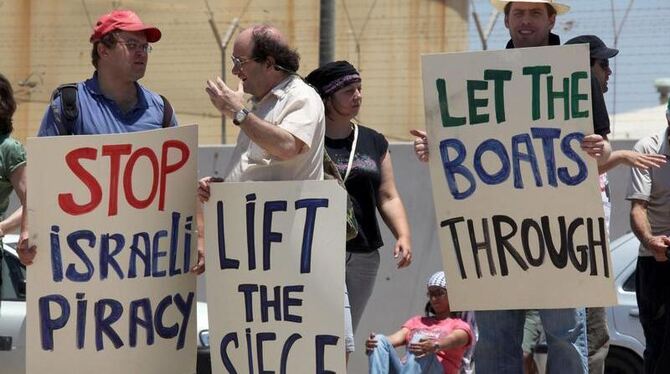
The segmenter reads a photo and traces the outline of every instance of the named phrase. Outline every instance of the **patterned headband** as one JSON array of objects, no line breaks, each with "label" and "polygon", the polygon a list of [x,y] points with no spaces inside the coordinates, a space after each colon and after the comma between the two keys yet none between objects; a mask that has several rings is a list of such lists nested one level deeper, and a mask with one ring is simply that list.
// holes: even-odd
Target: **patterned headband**
[{"label": "patterned headband", "polygon": [[361,82],[360,74],[349,74],[351,75],[346,75],[339,78],[331,82],[323,88],[323,96],[326,97],[331,95],[338,90],[352,83]]}]

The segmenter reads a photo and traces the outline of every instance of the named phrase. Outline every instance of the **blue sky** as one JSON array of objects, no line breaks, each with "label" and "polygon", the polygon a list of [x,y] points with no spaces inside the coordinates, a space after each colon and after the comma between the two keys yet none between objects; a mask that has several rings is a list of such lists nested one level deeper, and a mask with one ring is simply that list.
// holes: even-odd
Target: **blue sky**
[{"label": "blue sky", "polygon": [[[655,79],[665,77],[670,78],[670,0],[635,0],[620,32],[617,45],[620,53],[610,61],[613,72],[609,85],[609,92],[605,95],[610,114],[619,113],[659,105],[659,96],[653,84]],[[614,46],[613,8],[618,29],[630,0],[566,0],[557,1],[571,6],[571,11],[564,15],[558,16],[554,30],[561,38],[562,43],[575,36],[585,34],[593,34],[598,36],[610,47]],[[488,41],[489,49],[503,49],[509,38],[509,34],[504,25],[504,17],[500,14]],[[473,0],[474,7],[485,29],[488,24],[492,8],[488,0]],[[481,43],[473,21],[470,15],[470,50],[482,50]]]}]

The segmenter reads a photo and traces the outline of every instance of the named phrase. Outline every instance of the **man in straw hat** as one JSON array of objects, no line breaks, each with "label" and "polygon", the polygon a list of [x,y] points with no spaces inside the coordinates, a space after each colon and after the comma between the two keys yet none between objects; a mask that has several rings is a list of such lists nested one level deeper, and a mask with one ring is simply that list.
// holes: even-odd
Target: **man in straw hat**
[{"label": "man in straw hat", "polygon": [[[525,314],[524,310],[500,310],[498,311],[477,311],[476,316],[480,330],[480,339],[476,348],[475,360],[477,372],[485,374],[522,373],[522,351],[521,347]],[[538,310],[546,334],[548,347],[547,373],[588,373],[587,358],[585,318],[583,309],[548,309]],[[509,31],[511,39],[505,48],[522,48],[560,45],[560,38],[551,31],[555,24],[556,16],[568,12],[569,6],[550,0],[507,1],[491,0],[492,5],[505,14],[504,22]],[[587,137],[582,146],[587,151],[601,149],[591,155],[602,158],[602,151],[606,144],[603,139],[609,132],[609,122],[605,128],[594,128],[596,134]]]},{"label": "man in straw hat", "polygon": [[[480,332],[479,341],[476,348],[475,361],[477,374],[515,374],[522,373],[522,342],[525,310],[500,310],[498,311],[476,311]],[[573,374],[588,373],[587,360],[587,346],[584,309],[545,309],[539,311],[547,336],[548,349],[547,373],[569,373]],[[512,1],[490,0],[493,6],[505,14],[505,24],[509,31],[511,39],[507,44],[507,48],[522,48],[560,45],[560,38],[551,32],[555,24],[556,15],[564,14],[570,10],[569,6],[550,0],[532,0]],[[609,120],[594,122],[594,134],[586,135],[581,145],[583,150],[597,159],[599,164],[604,162],[612,151],[606,138],[609,131]],[[426,136],[423,131],[411,130],[415,137],[415,153],[420,160],[427,161],[429,156]],[[591,94],[600,96],[600,100],[594,99],[594,103],[603,102],[601,90],[596,90]]]}]

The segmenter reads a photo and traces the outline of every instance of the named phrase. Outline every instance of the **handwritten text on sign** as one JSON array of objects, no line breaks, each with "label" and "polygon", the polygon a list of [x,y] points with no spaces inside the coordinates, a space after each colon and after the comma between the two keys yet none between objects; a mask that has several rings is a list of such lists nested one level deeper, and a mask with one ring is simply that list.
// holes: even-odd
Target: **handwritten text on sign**
[{"label": "handwritten text on sign", "polygon": [[[40,347],[29,347],[29,367],[58,367],[66,352],[98,352],[83,367],[96,368],[104,362],[126,357],[122,362],[132,372],[143,366],[147,372],[159,372],[171,366],[158,362],[168,353],[185,361],[177,365],[190,372],[195,335],[195,278],[189,271],[195,257],[194,206],[195,155],[197,132],[194,127],[128,135],[30,139],[31,158],[45,160],[32,163],[45,168],[28,170],[31,186],[43,185],[29,197],[31,232],[40,250],[36,262],[29,270],[32,297],[28,303],[36,305],[37,317],[29,316],[29,321],[39,323],[36,337]],[[56,173],[60,177],[45,183],[35,182]],[[119,371],[119,362],[112,365],[113,371]],[[36,362],[46,357],[46,363]]]},{"label": "handwritten text on sign", "polygon": [[343,325],[345,209],[344,191],[334,183],[307,181],[301,182],[223,183],[212,186],[212,196],[206,210],[206,240],[209,250],[207,256],[208,269],[207,273],[209,310],[212,347],[216,347],[213,362],[214,371],[233,373],[242,371],[292,373],[344,372]]},{"label": "handwritten text on sign", "polygon": [[[475,53],[424,56],[424,89],[427,123],[431,149],[431,173],[446,270],[450,281],[457,279],[463,287],[481,287],[483,298],[466,301],[466,293],[470,295],[475,291],[454,292],[455,303],[468,309],[506,308],[579,305],[576,295],[559,298],[539,297],[533,300],[515,297],[525,289],[537,294],[547,281],[565,284],[567,293],[575,294],[561,278],[570,278],[575,287],[591,279],[595,288],[611,285],[608,245],[594,161],[579,148],[584,135],[593,133],[589,70],[583,46],[572,46]],[[508,278],[509,294],[500,293],[500,277]],[[603,292],[603,300],[611,300],[612,292]],[[582,305],[595,303],[591,300]]]}]

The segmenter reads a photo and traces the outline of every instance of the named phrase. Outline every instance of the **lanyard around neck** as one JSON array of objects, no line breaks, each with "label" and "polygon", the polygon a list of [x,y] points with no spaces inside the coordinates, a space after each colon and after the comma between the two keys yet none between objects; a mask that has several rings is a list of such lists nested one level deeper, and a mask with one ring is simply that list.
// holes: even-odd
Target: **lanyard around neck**
[{"label": "lanyard around neck", "polygon": [[350,174],[357,144],[358,134],[358,126],[355,124],[353,124],[354,137],[351,150],[345,175],[343,178],[343,184],[347,179]]}]

